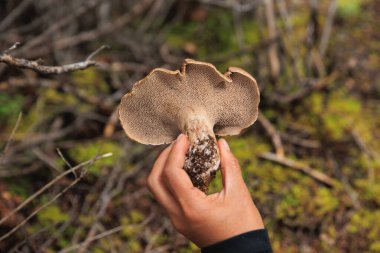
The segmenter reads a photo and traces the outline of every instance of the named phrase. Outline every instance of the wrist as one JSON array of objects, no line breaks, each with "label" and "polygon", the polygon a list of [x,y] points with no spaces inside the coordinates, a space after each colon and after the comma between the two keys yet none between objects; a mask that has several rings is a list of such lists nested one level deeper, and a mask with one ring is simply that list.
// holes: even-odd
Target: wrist
[{"label": "wrist", "polygon": [[233,253],[237,252],[246,253],[268,253],[272,252],[269,237],[266,229],[257,229],[240,234],[229,238],[215,243],[204,247],[201,250],[202,253]]}]

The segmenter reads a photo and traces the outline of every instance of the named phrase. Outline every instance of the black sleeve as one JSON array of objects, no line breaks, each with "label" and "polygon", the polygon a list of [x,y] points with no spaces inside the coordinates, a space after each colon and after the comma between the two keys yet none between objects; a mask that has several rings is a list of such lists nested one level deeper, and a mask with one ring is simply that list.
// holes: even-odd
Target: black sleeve
[{"label": "black sleeve", "polygon": [[241,234],[201,249],[201,253],[271,253],[272,251],[270,243],[268,234],[266,229],[260,229]]}]

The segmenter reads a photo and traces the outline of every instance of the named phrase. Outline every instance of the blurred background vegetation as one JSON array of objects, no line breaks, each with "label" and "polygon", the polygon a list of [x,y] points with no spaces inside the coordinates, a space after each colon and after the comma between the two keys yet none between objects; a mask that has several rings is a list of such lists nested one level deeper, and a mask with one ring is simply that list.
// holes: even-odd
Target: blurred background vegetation
[{"label": "blurred background vegetation", "polygon": [[[19,48],[10,52],[11,56],[33,60],[40,58],[48,65],[60,65],[84,60],[92,52],[106,43],[112,48],[101,52],[94,58],[99,66],[60,75],[45,75],[0,63],[0,252],[198,252],[198,248],[176,232],[162,210],[145,188],[145,179],[162,147],[140,145],[128,139],[120,127],[117,116],[117,107],[122,95],[155,67],[178,69],[185,57],[214,63],[222,73],[230,66],[238,66],[250,72],[257,80],[261,91],[260,116],[258,121],[239,136],[227,138],[243,169],[246,182],[267,226],[275,252],[380,252],[380,33],[379,26],[380,1],[372,0],[193,0],[106,0],[2,0],[0,4],[0,53],[19,40]],[[211,187],[214,192],[221,188],[220,174]],[[111,152],[112,157],[98,157]]]}]

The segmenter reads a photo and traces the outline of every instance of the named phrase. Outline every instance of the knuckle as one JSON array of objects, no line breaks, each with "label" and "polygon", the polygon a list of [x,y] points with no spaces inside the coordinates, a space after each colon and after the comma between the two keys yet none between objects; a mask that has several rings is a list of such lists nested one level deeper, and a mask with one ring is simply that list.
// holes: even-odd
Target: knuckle
[{"label": "knuckle", "polygon": [[151,174],[147,177],[146,182],[146,184],[149,190],[152,191],[153,187],[154,183],[155,185],[155,180]]}]

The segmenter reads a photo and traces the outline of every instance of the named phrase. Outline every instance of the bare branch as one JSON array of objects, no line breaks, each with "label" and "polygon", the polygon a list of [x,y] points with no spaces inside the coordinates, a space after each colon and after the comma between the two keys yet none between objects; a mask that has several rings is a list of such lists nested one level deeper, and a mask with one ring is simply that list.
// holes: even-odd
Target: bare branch
[{"label": "bare branch", "polygon": [[316,180],[330,187],[336,186],[338,183],[338,181],[327,175],[319,171],[314,169],[309,166],[293,160],[284,157],[280,157],[277,155],[273,153],[268,152],[266,153],[260,154],[259,157],[268,160],[282,165],[296,170],[301,171],[310,176]]},{"label": "bare branch", "polygon": [[102,50],[110,46],[103,45],[88,56],[85,61],[69,64],[58,66],[51,66],[41,65],[41,60],[36,60],[32,61],[21,58],[16,58],[10,55],[9,52],[17,48],[20,43],[16,42],[13,46],[3,52],[0,56],[0,61],[8,65],[20,68],[30,69],[38,73],[43,74],[59,74],[66,73],[79,70],[82,70],[92,66],[96,66],[98,64],[91,59]]},{"label": "bare branch", "polygon": [[68,190],[73,186],[79,182],[86,174],[87,173],[82,173],[81,176],[74,180],[71,184],[66,187],[61,191],[57,194],[50,200],[35,210],[26,218],[20,223],[0,238],[0,242],[1,241],[7,238],[15,232],[21,227],[25,224],[39,212],[51,204],[56,200]]},{"label": "bare branch", "polygon": [[91,61],[93,57],[99,53],[101,51],[105,49],[109,49],[111,47],[108,45],[102,45],[102,46],[89,55],[86,59],[85,62]]},{"label": "bare branch", "polygon": [[[108,153],[98,156],[91,160],[89,160],[78,165],[62,173],[56,177],[39,190],[29,197],[22,203],[16,208],[10,212],[7,216],[3,217],[0,221],[0,225],[1,224],[6,220],[24,207],[28,204],[34,199],[40,195],[46,190],[56,183],[58,181],[67,175],[85,166],[91,165],[96,161],[107,157],[112,156],[112,153]],[[1,238],[0,241],[2,240]]]},{"label": "bare branch", "polygon": [[21,43],[19,42],[15,42],[11,47],[3,51],[2,54],[7,54],[11,51],[16,49]]},{"label": "bare branch", "polygon": [[271,139],[276,151],[276,155],[281,158],[284,157],[285,153],[282,143],[281,138],[279,133],[271,123],[263,114],[260,110],[258,118],[258,122],[262,125],[268,135]]}]

